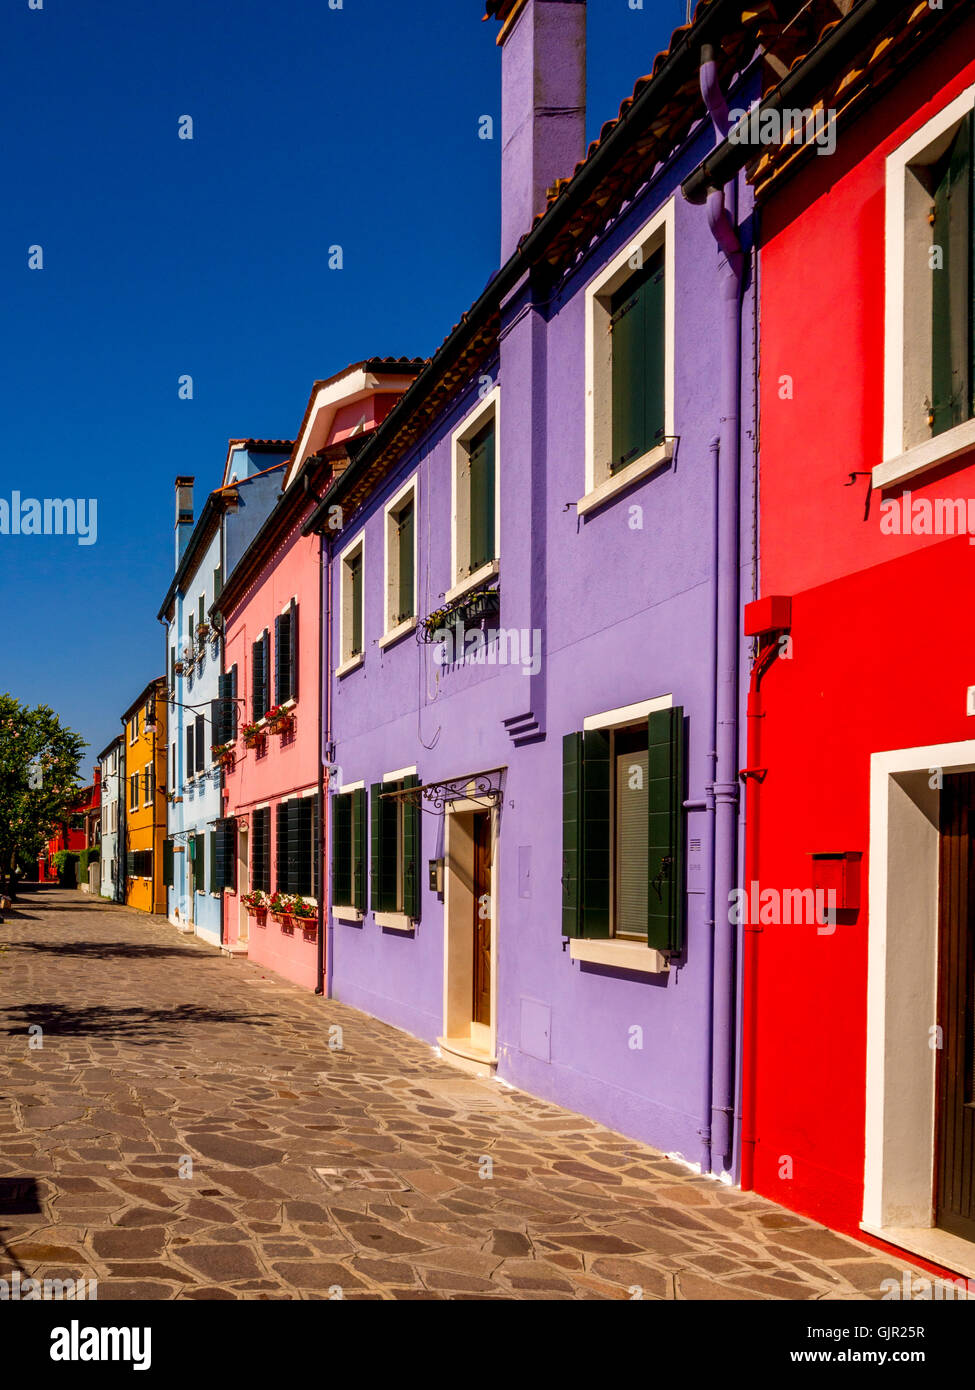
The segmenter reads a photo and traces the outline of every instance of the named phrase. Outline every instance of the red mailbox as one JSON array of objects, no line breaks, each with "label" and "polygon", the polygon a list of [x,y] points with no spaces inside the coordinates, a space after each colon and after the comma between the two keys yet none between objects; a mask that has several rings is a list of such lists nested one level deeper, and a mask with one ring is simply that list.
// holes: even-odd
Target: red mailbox
[{"label": "red mailbox", "polygon": [[813,870],[813,889],[835,894],[835,906],[837,910],[857,910],[860,906],[860,880],[862,852],[845,851],[841,852],[812,852]]}]

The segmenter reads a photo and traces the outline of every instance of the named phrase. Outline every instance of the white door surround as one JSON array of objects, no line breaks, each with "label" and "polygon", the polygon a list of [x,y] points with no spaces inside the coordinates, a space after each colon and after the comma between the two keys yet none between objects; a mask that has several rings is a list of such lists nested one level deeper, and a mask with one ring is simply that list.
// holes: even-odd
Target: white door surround
[{"label": "white door surround", "polygon": [[975,770],[975,740],[875,753],[871,757],[868,968],[864,1199],[862,1230],[969,1276],[975,1275],[975,1244],[934,1227],[935,1096],[938,965],[938,905],[940,790],[937,772],[945,775]]},{"label": "white door surround", "polygon": [[[492,1075],[497,1062],[498,810],[474,799],[457,799],[445,807],[444,846],[444,919],[443,1034],[438,1043],[445,1058],[480,1075]],[[491,814],[492,895],[491,910],[491,1024],[486,1026],[473,1023],[473,887],[474,865],[473,812],[486,810]]]}]

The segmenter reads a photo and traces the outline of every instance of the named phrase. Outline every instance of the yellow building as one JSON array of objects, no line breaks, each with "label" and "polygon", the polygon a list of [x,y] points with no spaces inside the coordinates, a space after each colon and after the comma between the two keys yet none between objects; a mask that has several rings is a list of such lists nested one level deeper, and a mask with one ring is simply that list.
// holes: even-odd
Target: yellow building
[{"label": "yellow building", "polygon": [[120,860],[124,859],[126,878],[125,902],[130,906],[152,913],[166,913],[165,867],[163,862],[167,817],[166,786],[167,754],[167,711],[165,678],[157,678],[150,683],[123,716],[124,731],[125,783],[121,818],[124,831]]}]

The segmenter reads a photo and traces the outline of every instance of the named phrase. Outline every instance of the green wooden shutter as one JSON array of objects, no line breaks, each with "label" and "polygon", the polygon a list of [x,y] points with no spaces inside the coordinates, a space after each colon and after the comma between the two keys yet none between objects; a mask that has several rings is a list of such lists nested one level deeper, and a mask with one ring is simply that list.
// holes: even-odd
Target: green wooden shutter
[{"label": "green wooden shutter", "polygon": [[398,583],[397,611],[393,618],[397,624],[414,615],[414,501],[412,497],[402,507],[397,515]]},{"label": "green wooden shutter", "polygon": [[229,674],[220,674],[218,678],[218,698],[214,708],[214,718],[213,739],[214,743],[223,744],[228,743],[231,739],[231,715],[232,707],[229,699],[231,692],[231,678]]},{"label": "green wooden shutter", "polygon": [[231,698],[229,718],[230,740],[236,741],[238,734],[238,722],[239,708],[237,703],[238,693],[238,667],[236,663],[231,667],[229,691]]},{"label": "green wooden shutter", "polygon": [[312,894],[312,797],[294,798],[288,805],[289,875],[290,891],[307,897]]},{"label": "green wooden shutter", "polygon": [[164,839],[163,850],[163,879],[165,887],[173,887],[174,883],[174,841],[170,838]]},{"label": "green wooden shutter", "polygon": [[320,819],[319,796],[317,793],[313,801],[312,820],[312,893],[320,903],[324,900],[320,878]]},{"label": "green wooden shutter", "polygon": [[222,569],[218,565],[214,570],[214,600],[218,597],[222,591]]},{"label": "green wooden shutter", "polygon": [[290,660],[289,665],[289,697],[297,700],[298,696],[298,605],[293,598],[290,605],[289,623]]},{"label": "green wooden shutter", "polygon": [[973,288],[972,259],[973,116],[965,117],[950,147],[940,161],[935,174],[932,243],[942,250],[943,265],[933,273],[932,322],[932,432],[935,436],[972,417]]},{"label": "green wooden shutter", "polygon": [[[409,918],[419,921],[421,914],[421,810],[409,797],[403,805],[403,912]],[[403,789],[415,788],[420,785],[419,777],[411,774],[403,779]]]},{"label": "green wooden shutter", "polygon": [[609,466],[614,473],[662,442],[664,438],[665,295],[666,289],[664,253],[662,248],[648,259],[642,269],[632,276],[610,301],[612,345],[612,456]]},{"label": "green wooden shutter", "polygon": [[222,873],[222,866],[219,862],[218,855],[218,843],[222,851],[222,838],[215,829],[209,832],[209,850],[210,868],[209,889],[212,894],[220,890],[221,884],[220,877]]},{"label": "green wooden shutter", "polygon": [[127,877],[135,877],[135,853],[131,851],[126,853],[126,871]]},{"label": "green wooden shutter", "polygon": [[583,751],[582,799],[583,813],[582,839],[581,914],[582,935],[586,937],[608,937],[610,933],[610,890],[612,866],[610,801],[611,795],[610,734],[605,730],[584,731],[582,738]]},{"label": "green wooden shutter", "polygon": [[352,823],[353,895],[352,906],[359,911],[366,911],[366,845],[367,823],[366,796],[365,788],[359,788],[352,792]]},{"label": "green wooden shutter", "polygon": [[684,772],[686,760],[684,714],[682,706],[651,713],[648,718],[648,877],[649,881],[647,937],[649,946],[661,951],[679,952],[683,947],[685,919],[684,866]]},{"label": "green wooden shutter", "polygon": [[252,721],[256,722],[263,716],[261,664],[263,655],[262,641],[258,640],[252,644],[251,653],[251,673],[252,677],[251,708]]},{"label": "green wooden shutter", "polygon": [[354,656],[362,653],[363,635],[362,588],[362,553],[358,552],[348,563],[352,616],[351,649],[348,656]]},{"label": "green wooden shutter", "polygon": [[494,559],[495,545],[494,527],[495,495],[495,423],[492,419],[471,441],[468,449],[470,484],[470,554],[469,567],[472,572]]},{"label": "green wooden shutter", "polygon": [[288,803],[278,803],[276,810],[276,881],[275,886],[277,892],[287,893],[291,891],[289,875],[289,818]]},{"label": "green wooden shutter", "polygon": [[290,614],[282,614],[275,617],[275,641],[274,664],[275,703],[280,704],[285,702],[290,696],[288,669],[290,658]]},{"label": "green wooden shutter", "polygon": [[562,861],[562,935],[569,937],[581,937],[582,813],[582,733],[571,733],[563,736]]},{"label": "green wooden shutter", "polygon": [[198,624],[203,624],[205,621],[205,595],[200,595],[198,599]]},{"label": "green wooden shutter", "polygon": [[333,796],[331,800],[332,812],[332,900],[336,905],[351,906],[353,893],[352,878],[352,795],[347,793]]},{"label": "green wooden shutter", "polygon": [[175,691],[176,681],[175,667],[176,657],[175,648],[171,647],[169,652],[170,658],[170,689]]},{"label": "green wooden shutter", "polygon": [[383,783],[373,783],[370,789],[370,905],[373,912],[385,910],[381,902],[382,894],[381,885],[383,840],[381,824],[382,812],[381,794],[383,790]]},{"label": "green wooden shutter", "polygon": [[198,714],[195,720],[196,731],[195,740],[196,772],[203,771],[207,765],[206,744],[206,721],[204,715]]}]

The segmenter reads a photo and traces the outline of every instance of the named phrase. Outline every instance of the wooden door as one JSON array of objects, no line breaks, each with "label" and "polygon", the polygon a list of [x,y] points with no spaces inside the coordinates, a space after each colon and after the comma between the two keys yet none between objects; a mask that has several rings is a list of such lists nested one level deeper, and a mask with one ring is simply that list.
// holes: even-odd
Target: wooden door
[{"label": "wooden door", "polygon": [[938,1055],[936,1180],[936,1225],[968,1240],[975,1240],[975,1001],[975,880],[972,836],[975,831],[975,774],[969,773],[946,777],[941,796],[939,899],[939,988],[938,1021],[943,1031]]},{"label": "wooden door", "polygon": [[474,868],[473,917],[473,989],[472,1018],[474,1023],[487,1025],[491,1024],[491,954],[492,870],[491,845],[491,812],[474,812],[473,819]]}]

